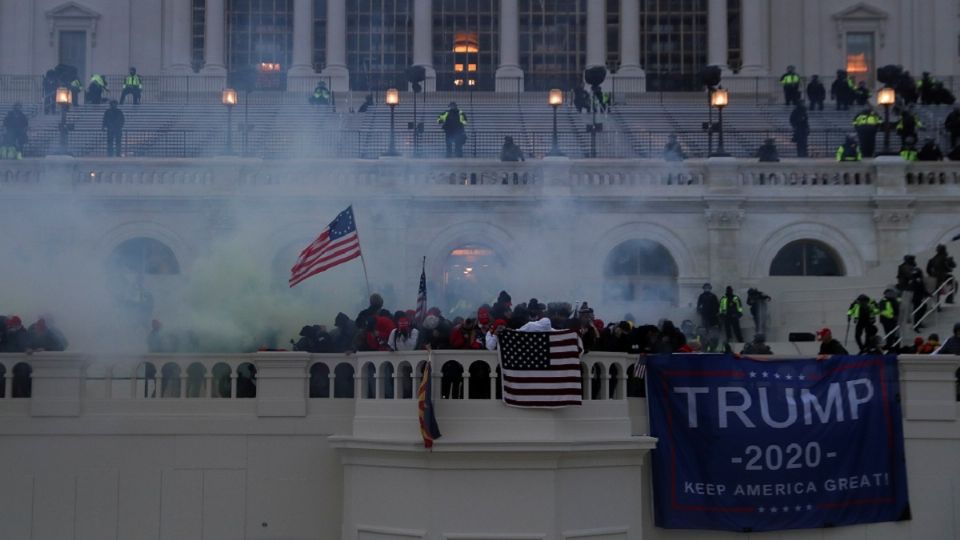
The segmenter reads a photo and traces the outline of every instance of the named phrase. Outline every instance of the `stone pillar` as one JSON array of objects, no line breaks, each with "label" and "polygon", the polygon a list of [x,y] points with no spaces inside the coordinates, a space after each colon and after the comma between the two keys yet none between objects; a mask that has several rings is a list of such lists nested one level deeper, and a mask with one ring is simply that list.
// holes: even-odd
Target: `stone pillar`
[{"label": "stone pillar", "polygon": [[739,74],[758,76],[769,74],[769,67],[764,57],[768,47],[768,40],[769,26],[763,4],[765,0],[742,0],[741,44],[742,58],[742,68]]},{"label": "stone pillar", "polygon": [[500,43],[500,63],[496,72],[496,92],[523,92],[524,75],[519,63],[519,11],[518,0],[500,0],[500,19],[499,23]]},{"label": "stone pillar", "polygon": [[[72,353],[45,353],[33,354],[26,362],[32,367],[30,412],[31,416],[60,416],[64,417],[79,416],[81,412],[81,402],[83,398],[83,381],[86,360],[80,355]],[[13,375],[11,369],[6,376],[11,379]]]},{"label": "stone pillar", "polygon": [[225,58],[225,0],[206,0],[205,25],[205,64],[201,73],[208,75],[226,75]]},{"label": "stone pillar", "polygon": [[273,352],[260,352],[256,354],[257,382],[256,400],[257,404],[257,415],[261,417],[301,417],[306,415],[308,393],[305,381],[309,379],[308,366],[310,357],[305,353]]},{"label": "stone pillar", "polygon": [[708,50],[707,61],[708,65],[715,65],[720,66],[726,73],[728,70],[728,36],[727,13],[727,4],[726,0],[708,0]]},{"label": "stone pillar", "polygon": [[292,63],[288,71],[288,77],[308,77],[314,75],[314,71],[312,59],[313,43],[313,0],[294,0],[293,25],[293,40]]},{"label": "stone pillar", "polygon": [[192,18],[192,13],[190,0],[173,0],[167,3],[168,10],[167,19],[169,23],[169,29],[167,37],[167,62],[164,68],[165,73],[175,75],[184,75],[192,73],[191,60]]},{"label": "stone pillar", "polygon": [[436,72],[433,66],[432,21],[432,0],[414,0],[414,16],[413,65],[425,67],[426,79],[422,84],[424,91],[436,91]]},{"label": "stone pillar", "polygon": [[640,0],[621,0],[620,5],[620,66],[614,77],[617,92],[638,92],[645,91],[645,74],[640,61],[640,26],[639,22],[640,16]]},{"label": "stone pillar", "polygon": [[586,39],[587,43],[586,58],[586,67],[606,66],[606,12],[605,14],[606,1],[587,1],[587,19],[586,30],[587,34]]},{"label": "stone pillar", "polygon": [[326,67],[320,75],[327,80],[331,91],[349,91],[349,72],[347,66],[346,44],[347,38],[346,27],[347,23],[346,10],[346,0],[327,0],[327,40],[326,44],[327,52]]}]

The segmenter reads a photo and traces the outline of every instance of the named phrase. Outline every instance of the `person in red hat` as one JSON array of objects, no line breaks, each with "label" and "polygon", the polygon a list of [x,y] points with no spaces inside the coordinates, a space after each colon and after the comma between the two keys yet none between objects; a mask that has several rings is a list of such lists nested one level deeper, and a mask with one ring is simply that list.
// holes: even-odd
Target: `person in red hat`
[{"label": "person in red hat", "polygon": [[21,353],[26,352],[29,347],[29,340],[27,331],[23,327],[21,317],[13,315],[6,319],[3,338],[0,342],[0,352],[7,353]]},{"label": "person in red hat", "polygon": [[832,331],[828,328],[824,328],[817,332],[817,338],[821,343],[819,354],[822,355],[848,355],[848,352],[841,343],[832,337]]},{"label": "person in red hat", "polygon": [[485,336],[485,343],[486,349],[492,351],[498,349],[498,338],[503,329],[507,324],[504,319],[496,319],[491,324],[488,331]]},{"label": "person in red hat", "polygon": [[419,338],[419,332],[411,323],[412,319],[404,315],[397,318],[397,326],[389,335],[387,343],[390,348],[395,351],[409,351],[415,349]]}]

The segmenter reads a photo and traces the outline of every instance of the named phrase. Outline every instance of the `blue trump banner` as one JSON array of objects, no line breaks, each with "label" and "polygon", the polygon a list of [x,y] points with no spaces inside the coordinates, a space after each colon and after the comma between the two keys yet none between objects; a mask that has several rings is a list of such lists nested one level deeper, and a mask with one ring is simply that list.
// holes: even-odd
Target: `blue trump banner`
[{"label": "blue trump banner", "polygon": [[823,527],[909,519],[909,510],[896,356],[834,356],[825,359],[762,361],[723,355],[689,355],[655,356],[647,362],[648,403],[651,434],[659,439],[652,458],[656,526],[667,528],[714,529],[748,532]]}]

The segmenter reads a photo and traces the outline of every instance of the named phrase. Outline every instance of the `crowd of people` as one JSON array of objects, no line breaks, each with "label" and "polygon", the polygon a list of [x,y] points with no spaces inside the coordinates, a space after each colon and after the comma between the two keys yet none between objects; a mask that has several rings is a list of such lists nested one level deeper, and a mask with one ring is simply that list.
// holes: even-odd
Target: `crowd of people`
[{"label": "crowd of people", "polygon": [[4,316],[0,315],[0,353],[27,353],[47,351],[63,351],[67,349],[68,343],[62,332],[54,326],[50,317],[42,317],[25,328],[20,317],[16,315]]}]

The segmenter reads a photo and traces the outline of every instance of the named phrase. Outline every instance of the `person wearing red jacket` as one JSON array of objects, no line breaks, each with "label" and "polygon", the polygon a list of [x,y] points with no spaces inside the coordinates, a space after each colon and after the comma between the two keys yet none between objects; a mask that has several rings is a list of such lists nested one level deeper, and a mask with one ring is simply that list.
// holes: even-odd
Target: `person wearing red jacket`
[{"label": "person wearing red jacket", "polygon": [[450,344],[453,349],[464,349],[483,350],[485,346],[483,334],[477,326],[477,320],[472,318],[466,318],[463,323],[455,327],[451,333],[450,340]]}]

